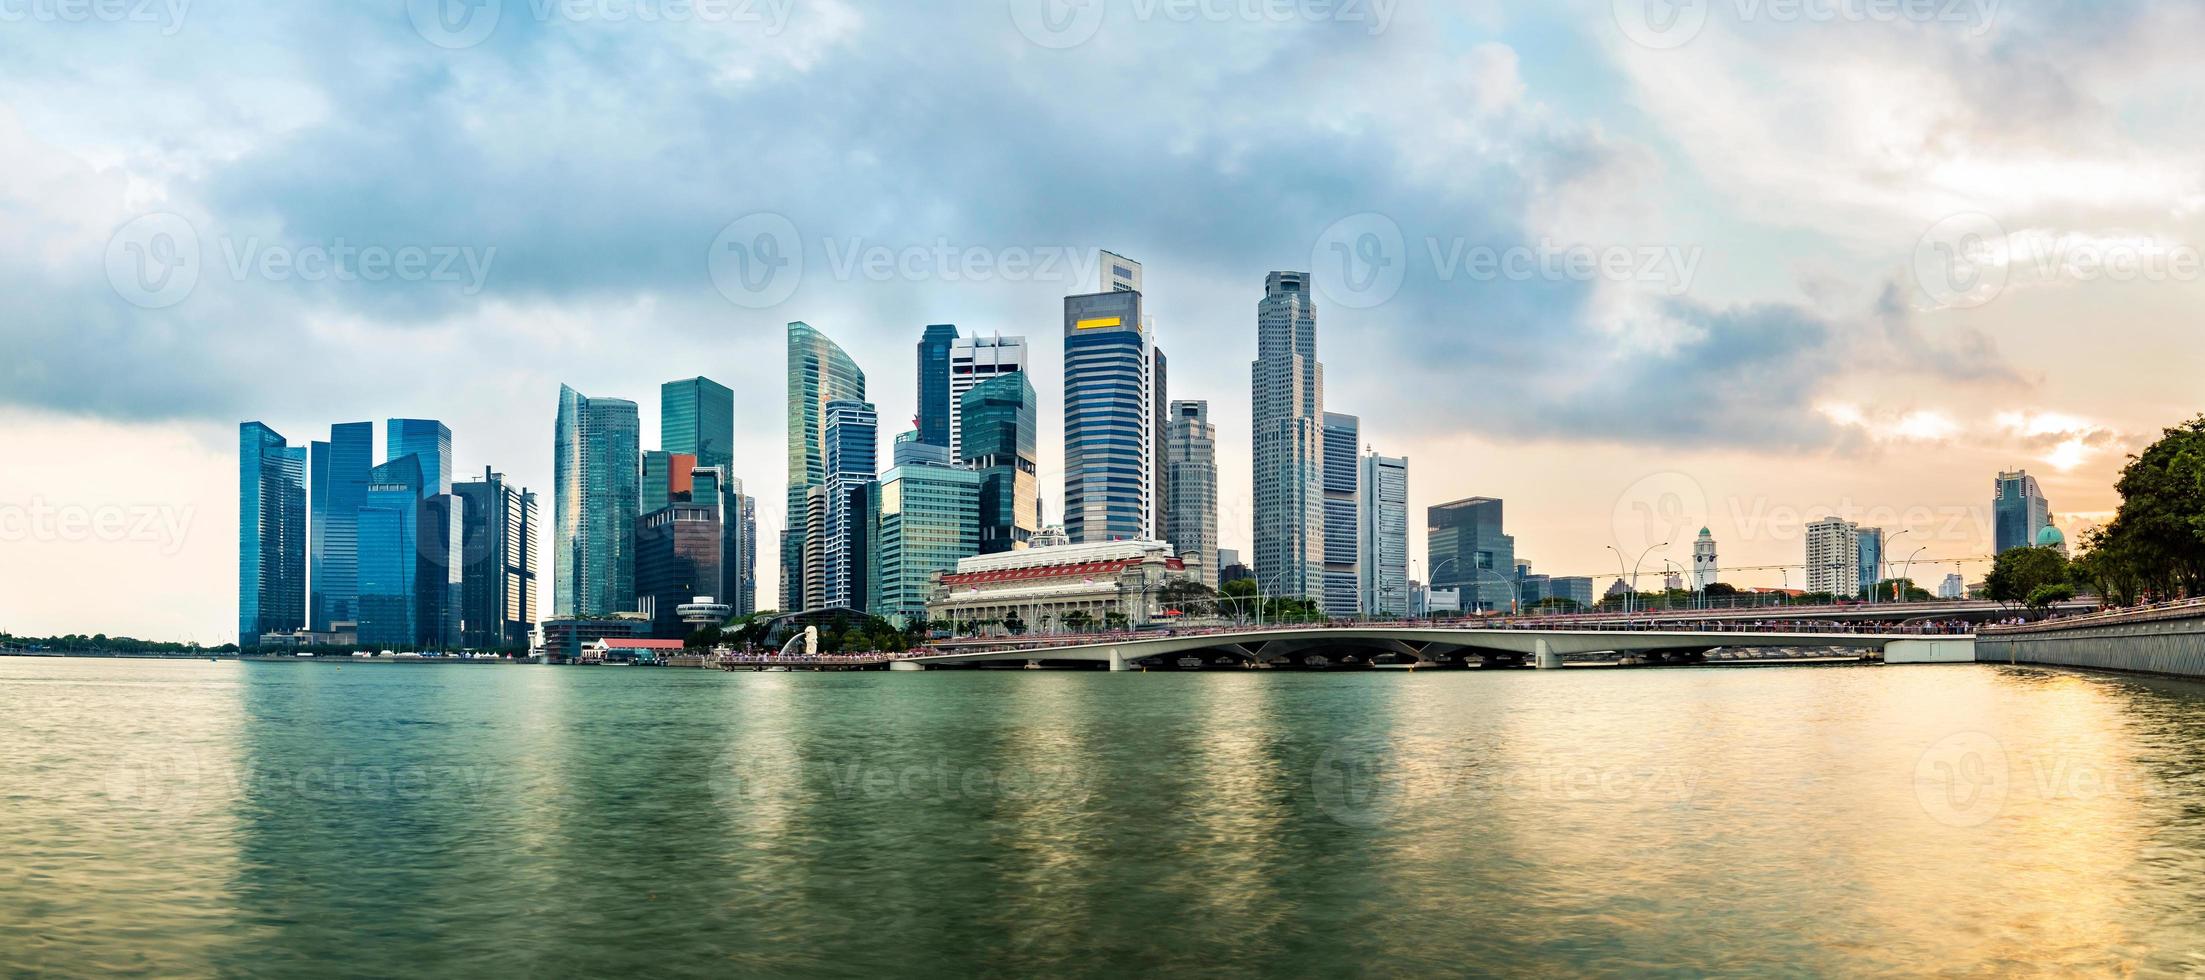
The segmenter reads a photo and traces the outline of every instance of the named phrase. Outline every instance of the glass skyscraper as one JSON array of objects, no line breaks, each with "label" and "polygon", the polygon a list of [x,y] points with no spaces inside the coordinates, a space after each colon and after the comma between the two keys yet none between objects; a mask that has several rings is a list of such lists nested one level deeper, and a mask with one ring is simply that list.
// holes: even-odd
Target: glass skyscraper
[{"label": "glass skyscraper", "polygon": [[677,640],[691,632],[678,615],[679,606],[701,596],[718,599],[724,594],[725,540],[717,506],[677,502],[642,516],[636,527],[636,579],[640,604],[651,613],[654,637]]},{"label": "glass skyscraper", "polygon": [[1324,512],[1324,571],[1321,609],[1330,618],[1348,618],[1364,611],[1361,602],[1361,578],[1358,568],[1360,546],[1359,501],[1361,486],[1360,421],[1357,416],[1327,412],[1324,416],[1323,508]]},{"label": "glass skyscraper", "polygon": [[261,422],[247,422],[240,425],[238,644],[241,649],[258,647],[262,633],[293,632],[305,625],[307,580],[306,493],[307,446],[290,447],[285,438]]},{"label": "glass skyscraper", "polygon": [[954,570],[958,560],[978,553],[980,473],[969,469],[917,462],[892,468],[882,475],[871,496],[875,521],[873,553],[876,572],[870,611],[901,623],[924,613],[933,575]]},{"label": "glass skyscraper", "polygon": [[1882,580],[1882,570],[1886,560],[1884,553],[1885,536],[1882,528],[1858,528],[1857,560],[1858,564],[1857,579],[1862,589],[1872,588]]},{"label": "glass skyscraper", "polygon": [[1358,564],[1362,609],[1370,616],[1382,618],[1405,618],[1412,612],[1408,575],[1408,460],[1371,454],[1362,457],[1358,538],[1359,553]]},{"label": "glass skyscraper", "polygon": [[401,648],[418,644],[418,541],[423,515],[423,476],[420,456],[409,455],[372,468],[365,502],[359,513],[359,557],[360,613],[357,636],[360,644]]},{"label": "glass skyscraper", "polygon": [[1307,272],[1272,272],[1267,278],[1265,295],[1258,305],[1258,357],[1252,366],[1252,414],[1255,574],[1264,593],[1279,596],[1323,596],[1325,551],[1323,367],[1317,360],[1315,307]]},{"label": "glass skyscraper", "polygon": [[1037,431],[1038,425],[1038,397],[1026,372],[1003,374],[973,386],[964,393],[958,414],[961,428],[957,440],[962,454],[958,461],[975,469],[981,477],[978,500],[979,554],[989,554],[1025,548],[1039,528]]},{"label": "glass skyscraper", "polygon": [[951,379],[951,349],[958,339],[958,327],[948,324],[927,325],[917,347],[917,422],[921,440],[929,444],[949,448],[954,438],[953,421],[954,406]]},{"label": "glass skyscraper", "polygon": [[553,575],[554,581],[554,615],[559,618],[600,617],[633,610],[634,589],[633,532],[640,509],[638,409],[634,401],[588,397],[563,384],[555,430]]},{"label": "glass skyscraper", "polygon": [[1471,498],[1428,507],[1428,548],[1430,588],[1442,591],[1459,589],[1463,611],[1509,611],[1516,602],[1514,540],[1504,532],[1503,501],[1491,498]]},{"label": "glass skyscraper", "polygon": [[333,424],[329,440],[311,443],[310,520],[311,589],[310,628],[316,632],[331,632],[338,623],[358,622],[358,513],[365,501],[370,472],[374,465],[372,422]]},{"label": "glass skyscraper", "polygon": [[1150,341],[1143,325],[1142,294],[1130,288],[1065,298],[1064,305],[1065,530],[1073,543],[1144,539],[1151,537],[1155,422],[1152,415],[1154,365]]},{"label": "glass skyscraper", "polygon": [[827,402],[838,400],[865,401],[866,376],[840,347],[806,323],[790,322],[787,329],[787,452],[788,462],[786,526],[781,536],[780,607],[787,612],[817,607],[817,597],[805,594],[805,561],[811,489],[826,482],[825,409]]},{"label": "glass skyscraper", "polygon": [[698,467],[728,467],[732,465],[733,421],[733,392],[725,386],[702,376],[664,383],[661,388],[661,451],[693,456]]},{"label": "glass skyscraper", "polygon": [[2051,523],[2050,506],[2035,478],[2024,470],[1998,473],[1993,504],[1995,554],[2018,548],[2034,546],[2041,531]]},{"label": "glass skyscraper", "polygon": [[961,458],[961,414],[963,396],[976,385],[1004,374],[1025,371],[1027,366],[1027,345],[1024,337],[998,335],[989,337],[964,337],[952,342],[949,355],[950,447],[952,458]]},{"label": "glass skyscraper", "polygon": [[1199,400],[1171,401],[1166,436],[1165,510],[1161,534],[1203,585],[1218,588],[1221,566],[1217,509],[1215,427],[1207,419],[1208,402]]},{"label": "glass skyscraper", "polygon": [[818,597],[812,607],[861,609],[867,592],[862,540],[865,530],[862,521],[865,488],[873,482],[878,471],[878,415],[874,405],[863,401],[840,399],[826,403],[823,438],[826,468],[824,482],[812,492],[820,511],[820,535],[806,544],[806,595]]},{"label": "glass skyscraper", "polygon": [[431,496],[450,493],[454,478],[451,431],[442,423],[434,420],[410,419],[390,419],[387,423],[384,462],[390,462],[411,454],[421,457],[425,492]]},{"label": "glass skyscraper", "polygon": [[480,481],[455,483],[454,493],[462,502],[461,624],[463,645],[473,649],[527,648],[538,613],[537,585],[539,576],[537,535],[540,519],[536,494],[508,484],[503,476],[486,468]]}]

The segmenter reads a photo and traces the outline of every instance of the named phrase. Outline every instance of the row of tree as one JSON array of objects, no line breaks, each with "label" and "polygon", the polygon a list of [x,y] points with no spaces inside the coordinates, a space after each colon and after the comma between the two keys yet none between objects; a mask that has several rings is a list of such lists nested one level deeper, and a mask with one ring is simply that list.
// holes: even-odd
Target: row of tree
[{"label": "row of tree", "polygon": [[2070,577],[2096,592],[2110,604],[2123,605],[2205,595],[2205,415],[2164,431],[2161,439],[2129,461],[2115,487],[2123,500],[2114,519],[2088,536]]}]

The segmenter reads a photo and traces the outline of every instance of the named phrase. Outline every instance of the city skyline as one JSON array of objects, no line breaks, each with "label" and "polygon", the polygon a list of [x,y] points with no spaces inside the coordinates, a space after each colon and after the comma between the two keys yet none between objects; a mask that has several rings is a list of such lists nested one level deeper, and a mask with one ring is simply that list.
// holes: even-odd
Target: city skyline
[{"label": "city skyline", "polygon": [[[448,148],[450,184],[402,183],[339,122],[391,101],[510,119],[535,111],[446,74],[455,62],[493,71],[582,52],[585,34],[516,22],[494,44],[454,54],[383,11],[347,10],[323,19],[196,9],[191,30],[125,57],[128,77],[173,90],[223,37],[270,38],[261,98],[222,106],[194,94],[174,114],[116,105],[87,114],[34,95],[54,62],[25,58],[0,133],[22,180],[3,191],[25,217],[3,232],[11,277],[26,302],[4,336],[11,373],[0,418],[12,464],[0,478],[12,567],[0,620],[26,632],[105,631],[219,641],[232,631],[236,422],[258,418],[302,445],[344,418],[436,417],[462,435],[454,473],[491,466],[543,494],[553,487],[542,393],[560,384],[640,402],[645,432],[659,425],[654,386],[701,373],[737,391],[735,470],[759,498],[768,606],[783,509],[779,350],[787,320],[808,319],[861,355],[889,418],[917,402],[907,358],[924,324],[1027,337],[1043,411],[1041,495],[1061,521],[1060,301],[1094,284],[1098,249],[1138,256],[1171,365],[1170,397],[1209,400],[1218,431],[1220,544],[1251,556],[1246,312],[1253,281],[1271,269],[1310,269],[1351,295],[1321,298],[1329,400],[1359,415],[1380,452],[1416,460],[1409,511],[1474,494],[1510,500],[1511,531],[1543,571],[1608,576],[1620,515],[1652,514],[1681,475],[1736,569],[1800,562],[1805,523],[1827,508],[1948,555],[1989,555],[1987,476],[2028,467],[2070,542],[2110,510],[2120,457],[2192,412],[2205,358],[2183,335],[2201,293],[2195,278],[2080,277],[2037,261],[2041,249],[2182,251],[2201,239],[2197,151],[2136,82],[2184,64],[2162,39],[2193,36],[2200,13],[2146,8],[2089,11],[2003,11],[1995,30],[1899,32],[1858,24],[1815,33],[1715,17],[1684,60],[1634,42],[1605,9],[1504,4],[1476,12],[1404,6],[1381,34],[1168,23],[1116,25],[1070,52],[1030,48],[1000,11],[838,11],[793,21],[773,45],[733,47],[701,33],[665,70],[720,80],[706,91],[635,99],[642,119],[713,132],[710,159],[773,158],[740,187],[586,185],[571,209],[544,206],[566,193],[495,147],[540,145],[561,126],[432,136],[399,119],[375,146]],[[1200,78],[1139,82],[1138,139],[1070,154],[1071,105],[1127,85],[1111,58],[1136,43],[1185,54],[1229,48],[1242,58]],[[250,259],[341,245],[470,250],[485,275],[462,282],[304,280]],[[2029,258],[1992,297],[1926,291],[1917,260],[1950,218],[1988,215]],[[149,308],[119,294],[104,257],[156,215],[177,215],[201,246],[197,282],[181,300]],[[816,99],[863,103],[883,38],[968,39],[960,59],[888,60],[926,112],[835,117],[821,139],[799,139],[787,124],[715,126],[721,119],[797,118]],[[1698,256],[1688,281],[1477,273],[1477,248],[1538,252],[1546,245]],[[757,241],[766,215],[786,219],[805,266],[784,295],[730,299],[709,271],[715,235]],[[570,156],[584,173],[675,171],[698,159],[600,120]],[[1398,229],[1406,276],[1363,293],[1313,259]],[[1447,65],[1430,97],[1382,110],[1347,94],[1408,56]],[[295,53],[329,28],[401,70],[372,78],[328,77]],[[1785,94],[1828,101],[1834,126],[1806,128],[1753,97],[1778,62],[1817,68],[1778,80]],[[82,607],[81,583],[135,576],[178,582],[175,591],[117,610]],[[975,88],[1053,94],[999,105],[984,134],[966,130],[948,94]],[[121,487],[80,462],[88,445],[165,473],[158,492]],[[681,89],[656,72],[601,72],[582,59],[578,76],[608,91]],[[877,162],[926,156],[954,136],[979,163],[947,174]],[[1989,156],[1956,150],[1947,127],[2001,128],[2008,140]],[[1867,115],[1897,79],[1934,112]],[[276,386],[265,379],[320,364],[340,383]],[[2034,91],[2066,85],[2017,118],[1999,91]],[[2035,50],[2030,66],[1976,56],[1993,41]],[[1156,221],[1159,205],[1215,219],[1203,232]],[[1367,136],[1308,153],[1303,127]],[[1293,63],[1313,67],[1276,90],[1248,83]],[[1013,160],[1046,161],[1029,184],[996,176]],[[1218,128],[1180,143],[1190,113]],[[968,249],[998,271],[964,277]],[[90,523],[105,514],[125,528],[101,538]]]}]

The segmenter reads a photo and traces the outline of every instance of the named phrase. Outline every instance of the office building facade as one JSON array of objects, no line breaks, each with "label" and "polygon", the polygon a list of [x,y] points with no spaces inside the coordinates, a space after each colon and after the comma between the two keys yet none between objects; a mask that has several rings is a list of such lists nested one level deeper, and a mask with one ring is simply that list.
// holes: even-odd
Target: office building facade
[{"label": "office building facade", "polygon": [[866,376],[839,346],[806,323],[791,322],[787,334],[787,521],[780,542],[780,609],[797,612],[817,607],[818,596],[806,595],[805,559],[812,488],[824,485],[827,471],[825,444],[826,404],[837,400],[864,401],[866,397]]},{"label": "office building facade", "polygon": [[562,618],[608,616],[631,610],[635,596],[633,549],[635,520],[640,516],[639,413],[633,400],[588,397],[563,384],[555,427],[553,547],[554,615]]},{"label": "office building facade", "polygon": [[1362,456],[1356,534],[1359,603],[1364,614],[1378,618],[1402,618],[1411,614],[1408,568],[1408,459],[1388,457],[1373,453]]},{"label": "office building facade", "polygon": [[887,470],[869,495],[872,502],[868,509],[874,522],[871,548],[875,571],[870,612],[901,623],[925,613],[936,575],[955,570],[958,560],[978,554],[980,474],[973,470],[928,462],[910,462]]},{"label": "office building facade", "polygon": [[1316,311],[1307,273],[1273,272],[1266,279],[1266,293],[1258,307],[1258,357],[1252,366],[1254,568],[1260,587],[1269,595],[1321,597],[1324,583],[1324,451],[1322,369],[1316,353]]},{"label": "office building facade", "polygon": [[1025,337],[996,335],[987,337],[963,337],[953,341],[949,352],[950,446],[952,458],[963,459],[961,413],[964,395],[974,387],[1002,375],[1027,371],[1028,347]]},{"label": "office building facade", "polygon": [[1993,510],[1995,554],[2014,549],[2034,546],[2043,528],[2050,525],[2052,518],[2050,506],[2035,478],[2024,470],[1998,473],[1994,491]]},{"label": "office building facade", "polygon": [[1330,618],[1353,618],[1364,611],[1361,601],[1360,548],[1360,489],[1361,485],[1360,420],[1354,415],[1326,412],[1324,418],[1323,470],[1324,554],[1323,589],[1320,608]]},{"label": "office building facade", "polygon": [[1430,587],[1436,591],[1460,591],[1463,612],[1509,612],[1518,602],[1514,578],[1515,558],[1513,537],[1504,532],[1504,503],[1494,498],[1470,498],[1428,507],[1427,520]]},{"label": "office building facade", "polygon": [[1038,396],[1025,372],[1015,372],[992,378],[964,391],[958,413],[960,429],[955,439],[960,447],[959,463],[974,469],[980,476],[978,511],[980,555],[1025,549],[1039,529],[1038,466]]},{"label": "office building facade", "polygon": [[954,450],[955,394],[951,382],[952,348],[960,341],[956,325],[938,324],[926,327],[916,349],[917,375],[916,381],[917,401],[916,419],[921,441]]},{"label": "office building facade", "polygon": [[696,466],[727,468],[733,464],[733,392],[725,386],[702,376],[661,384],[660,450],[670,453],[684,454],[693,458]]},{"label": "office building facade", "polygon": [[335,624],[356,624],[358,616],[358,518],[374,462],[374,428],[370,421],[332,425],[329,441],[314,441],[310,447],[309,509],[310,565],[310,629],[317,633],[339,632]]},{"label": "office building facade", "polygon": [[540,523],[537,495],[507,482],[503,475],[486,468],[480,480],[454,484],[454,494],[461,502],[462,545],[461,594],[461,642],[470,649],[526,649],[539,614],[537,592],[539,573],[537,536]]},{"label": "office building facade", "polygon": [[1136,290],[1119,291],[1066,297],[1064,304],[1065,531],[1075,543],[1149,538],[1154,494],[1153,351],[1143,324],[1142,295]]},{"label": "office building facade", "polygon": [[1208,417],[1208,401],[1181,400],[1170,402],[1166,434],[1165,511],[1161,538],[1171,544],[1193,579],[1210,588],[1218,588],[1221,565],[1217,492],[1216,430]]},{"label": "office building facade", "polygon": [[814,508],[818,513],[818,535],[806,542],[806,595],[818,597],[811,607],[862,609],[867,592],[863,537],[867,532],[862,519],[866,490],[878,474],[878,413],[872,403],[843,399],[826,403],[823,436],[825,463],[824,480],[807,499],[807,525]]},{"label": "office building facade", "polygon": [[1857,596],[1861,590],[1860,563],[1860,530],[1856,525],[1833,516],[1810,524],[1806,528],[1805,554],[1807,591],[1848,598]]},{"label": "office building facade", "polygon": [[238,644],[241,649],[259,647],[262,634],[295,632],[306,624],[307,582],[307,446],[291,447],[285,438],[261,422],[247,422],[240,425]]}]

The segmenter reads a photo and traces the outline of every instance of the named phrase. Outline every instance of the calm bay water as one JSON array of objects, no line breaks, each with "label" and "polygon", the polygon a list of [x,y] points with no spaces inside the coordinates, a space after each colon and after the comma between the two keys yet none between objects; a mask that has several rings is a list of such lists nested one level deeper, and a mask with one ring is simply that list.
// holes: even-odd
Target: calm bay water
[{"label": "calm bay water", "polygon": [[1123,975],[1131,971],[1312,975],[1486,972],[1736,974],[2184,972],[2205,966],[2205,687],[1991,666],[1306,675],[1069,673],[749,674],[570,668],[0,660],[0,973],[244,975]]}]

